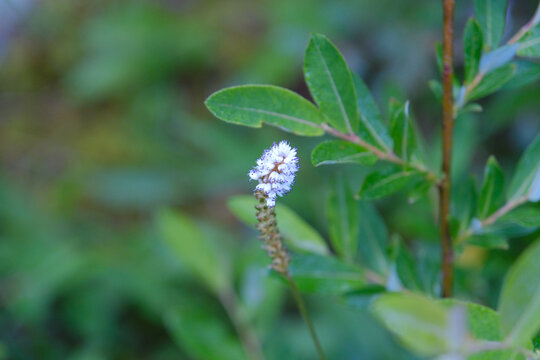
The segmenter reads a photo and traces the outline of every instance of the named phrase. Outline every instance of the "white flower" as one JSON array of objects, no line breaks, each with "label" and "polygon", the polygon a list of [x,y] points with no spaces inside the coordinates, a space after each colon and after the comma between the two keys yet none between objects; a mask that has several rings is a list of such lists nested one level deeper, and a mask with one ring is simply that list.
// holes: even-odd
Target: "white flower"
[{"label": "white flower", "polygon": [[261,157],[257,161],[257,166],[250,170],[249,177],[253,180],[260,181],[255,190],[261,190],[268,196],[267,203],[268,207],[273,207],[277,196],[283,196],[290,191],[294,182],[295,174],[299,168],[296,148],[292,148],[286,141],[282,141],[278,144],[274,143],[270,149],[266,149]]}]

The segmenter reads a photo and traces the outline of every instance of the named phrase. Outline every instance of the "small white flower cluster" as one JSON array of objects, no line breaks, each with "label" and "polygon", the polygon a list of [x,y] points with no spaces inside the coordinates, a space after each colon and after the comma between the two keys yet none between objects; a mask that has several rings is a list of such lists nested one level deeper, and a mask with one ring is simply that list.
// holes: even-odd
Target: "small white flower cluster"
[{"label": "small white flower cluster", "polygon": [[292,148],[286,141],[282,141],[278,144],[274,143],[270,149],[266,149],[261,157],[257,161],[257,166],[250,170],[249,177],[253,180],[260,181],[255,190],[261,190],[268,196],[267,203],[269,207],[275,206],[275,201],[277,196],[283,196],[290,191],[294,182],[295,174],[299,168],[296,148]]}]

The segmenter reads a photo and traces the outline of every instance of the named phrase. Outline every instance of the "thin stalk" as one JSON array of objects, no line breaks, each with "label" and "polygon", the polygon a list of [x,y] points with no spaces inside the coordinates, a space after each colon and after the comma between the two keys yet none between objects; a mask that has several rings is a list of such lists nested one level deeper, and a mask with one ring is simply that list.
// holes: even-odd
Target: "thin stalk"
[{"label": "thin stalk", "polygon": [[325,124],[320,124],[322,129],[329,134],[342,139],[356,144],[366,149],[371,152],[381,160],[390,162],[398,165],[412,168],[420,172],[425,173],[427,177],[438,184],[441,180],[436,174],[430,171],[421,165],[408,162],[400,158],[391,151],[386,152],[366,142],[355,134],[347,134],[339,131]]},{"label": "thin stalk", "polygon": [[[517,207],[527,202],[528,200],[528,195],[526,195],[521,197],[513,199],[509,201],[491,215],[485,219],[480,222],[482,228],[484,228],[495,223],[498,219]],[[456,241],[456,245],[460,244],[473,234],[475,232],[471,229],[464,232],[458,237]]]},{"label": "thin stalk", "polygon": [[289,284],[291,291],[301,313],[303,318],[309,329],[311,337],[314,343],[320,360],[325,360],[325,356],[321,345],[317,335],[313,324],[307,311],[307,309],[298,289],[296,284],[291,276],[288,274],[285,276]]},{"label": "thin stalk", "polygon": [[539,4],[532,18],[506,43],[511,44],[513,44],[517,42],[534,26],[535,26],[538,21],[540,17],[540,4]]},{"label": "thin stalk", "polygon": [[254,330],[250,325],[245,312],[241,306],[234,290],[225,290],[218,295],[219,299],[232,322],[248,358],[252,360],[264,360],[265,358],[261,348],[261,346]]},{"label": "thin stalk", "polygon": [[285,277],[287,281],[304,320],[308,326],[310,334],[317,351],[320,360],[325,360],[325,356],[303,300],[293,279],[289,272],[288,266],[290,261],[289,255],[283,243],[280,231],[276,220],[275,207],[269,208],[267,205],[268,196],[263,191],[259,190],[254,193],[258,203],[255,207],[257,210],[257,227],[261,233],[260,239],[264,242],[263,247],[267,252],[272,261],[270,268]]},{"label": "thin stalk", "polygon": [[454,10],[455,4],[454,0],[444,0],[443,7],[444,20],[443,29],[443,113],[442,136],[442,170],[444,177],[439,186],[439,212],[440,230],[442,254],[442,297],[449,297],[452,295],[453,285],[453,249],[449,226],[450,191],[451,187],[451,163],[453,132],[454,123],[453,100],[453,40],[454,18]]}]

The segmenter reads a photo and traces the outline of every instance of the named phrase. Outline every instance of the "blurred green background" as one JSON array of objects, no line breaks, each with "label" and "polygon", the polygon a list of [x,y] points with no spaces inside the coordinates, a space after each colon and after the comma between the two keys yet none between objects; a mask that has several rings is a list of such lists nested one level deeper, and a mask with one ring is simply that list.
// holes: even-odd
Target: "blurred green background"
[{"label": "blurred green background", "polygon": [[[209,94],[225,86],[249,83],[268,83],[288,87],[309,98],[302,76],[302,55],[311,32],[325,33],[340,48],[352,69],[366,80],[383,110],[389,96],[409,100],[426,140],[436,149],[441,109],[426,83],[437,76],[433,49],[441,34],[441,3],[433,0],[160,0],[73,1],[0,0],[0,359],[233,359],[238,344],[231,321],[221,303],[167,246],[156,226],[156,214],[169,206],[189,216],[228,265],[236,292],[245,306],[268,359],[314,359],[314,351],[306,329],[282,282],[267,275],[267,259],[257,243],[255,232],[242,225],[227,208],[228,196],[252,192],[246,174],[262,151],[273,142],[287,138],[299,151],[302,166],[294,191],[283,200],[326,237],[325,207],[330,176],[336,171],[345,172],[354,190],[359,186],[365,170],[359,167],[315,168],[309,163],[311,149],[320,140],[297,137],[269,127],[250,129],[226,124],[212,117],[202,103]],[[488,154],[495,154],[507,173],[515,167],[515,161],[540,128],[538,117],[539,82],[518,91],[509,88],[484,102],[485,112],[457,119],[454,169],[458,183],[471,172],[480,175]],[[325,295],[310,295],[307,300],[329,359],[413,359],[357,304],[348,304]],[[458,272],[458,296],[494,306],[502,274],[533,234],[512,240],[510,251],[474,252],[463,258]],[[401,234],[416,255],[437,264],[437,230],[428,200],[409,205],[399,194],[376,204],[391,232]],[[506,39],[532,16],[537,1],[510,1]],[[457,1],[456,48],[460,70],[462,28],[472,12],[472,1]]]}]

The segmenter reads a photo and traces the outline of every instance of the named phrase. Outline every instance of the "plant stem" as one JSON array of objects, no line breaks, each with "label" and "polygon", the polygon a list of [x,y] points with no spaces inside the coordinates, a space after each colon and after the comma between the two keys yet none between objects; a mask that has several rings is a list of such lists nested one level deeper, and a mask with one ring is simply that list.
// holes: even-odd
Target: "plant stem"
[{"label": "plant stem", "polygon": [[428,178],[432,179],[438,184],[441,180],[436,174],[430,171],[421,165],[408,162],[400,158],[391,151],[386,152],[366,142],[359,137],[355,134],[349,134],[343,133],[333,128],[328,125],[323,123],[320,127],[326,132],[334,136],[342,139],[356,144],[366,149],[371,152],[381,160],[390,162],[395,164],[412,168],[418,171],[426,174]]},{"label": "plant stem", "polygon": [[443,7],[444,20],[443,29],[443,113],[442,136],[442,170],[444,177],[439,186],[439,192],[440,196],[439,205],[439,212],[440,230],[442,253],[442,297],[449,297],[452,295],[453,283],[453,250],[449,227],[450,189],[451,191],[451,161],[454,119],[453,104],[453,44],[454,10],[455,4],[454,0],[444,0]]},{"label": "plant stem", "polygon": [[307,309],[298,289],[292,277],[288,274],[285,276],[289,284],[294,298],[298,306],[303,318],[307,325],[309,329],[311,337],[314,343],[320,360],[325,360],[325,356],[321,345],[312,322],[307,311]]},{"label": "plant stem", "polygon": [[225,309],[228,315],[231,320],[241,342],[245,352],[248,358],[254,360],[264,360],[265,358],[254,330],[250,325],[245,312],[241,306],[233,289],[221,291],[218,296],[220,301]]},{"label": "plant stem", "polygon": [[[484,228],[495,223],[498,219],[506,214],[515,208],[527,202],[528,200],[528,194],[521,197],[513,199],[509,201],[491,215],[485,219],[481,221],[482,228]],[[464,232],[458,237],[456,241],[456,246],[464,241],[474,233],[472,229],[468,229],[468,230]]]},{"label": "plant stem", "polygon": [[511,44],[513,44],[519,41],[532,27],[536,25],[535,23],[537,19],[540,15],[540,4],[539,4],[532,18],[506,43]]}]

